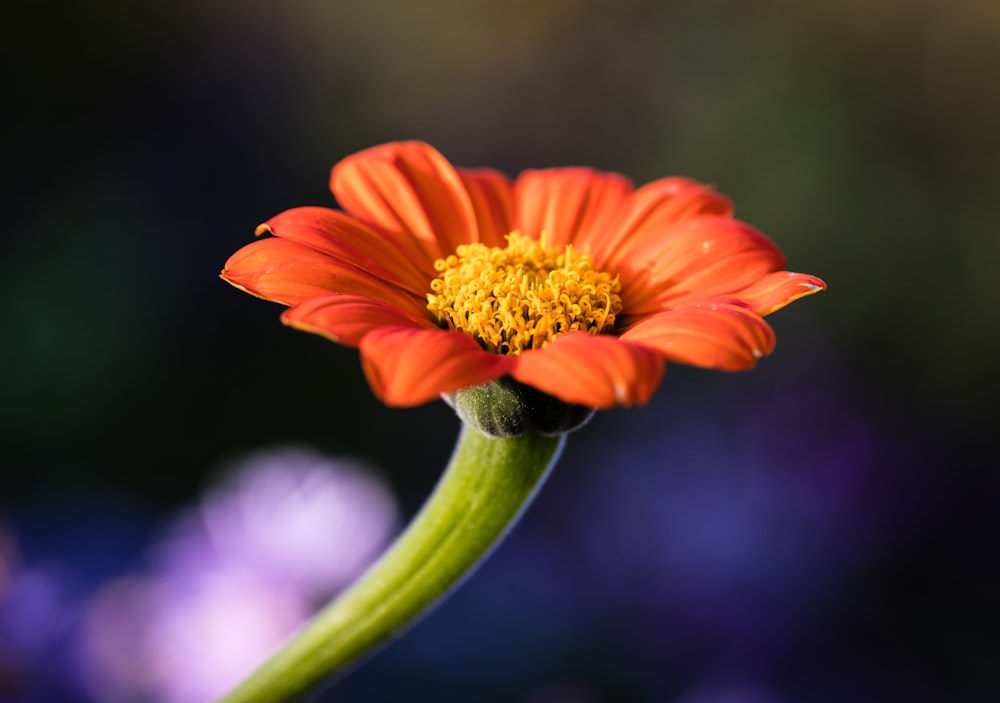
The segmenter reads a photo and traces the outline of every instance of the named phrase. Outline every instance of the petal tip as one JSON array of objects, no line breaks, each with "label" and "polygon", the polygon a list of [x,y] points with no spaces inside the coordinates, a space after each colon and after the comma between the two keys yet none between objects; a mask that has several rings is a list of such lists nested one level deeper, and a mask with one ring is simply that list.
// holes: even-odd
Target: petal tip
[{"label": "petal tip", "polygon": [[827,284],[821,279],[814,277],[812,280],[804,282],[800,284],[808,290],[808,293],[812,293],[824,291],[827,289]]},{"label": "petal tip", "polygon": [[250,287],[246,284],[241,282],[242,277],[228,269],[223,269],[219,275],[220,278],[232,286],[241,291],[261,299],[269,300]]}]

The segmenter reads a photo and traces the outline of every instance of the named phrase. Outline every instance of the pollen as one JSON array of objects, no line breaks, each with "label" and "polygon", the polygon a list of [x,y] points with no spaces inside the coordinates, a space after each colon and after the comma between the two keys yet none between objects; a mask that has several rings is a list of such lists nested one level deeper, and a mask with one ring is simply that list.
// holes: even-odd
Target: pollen
[{"label": "pollen", "polygon": [[506,235],[507,247],[490,247],[480,243],[460,245],[453,254],[433,262],[438,275],[431,281],[427,307],[443,328],[459,330],[472,336],[489,352],[513,356],[525,350],[542,348],[560,334],[576,329],[595,335],[611,332],[621,305],[619,277],[595,269],[589,255],[576,253],[570,244],[561,249],[547,247],[547,234],[542,233],[541,242],[514,232]]}]

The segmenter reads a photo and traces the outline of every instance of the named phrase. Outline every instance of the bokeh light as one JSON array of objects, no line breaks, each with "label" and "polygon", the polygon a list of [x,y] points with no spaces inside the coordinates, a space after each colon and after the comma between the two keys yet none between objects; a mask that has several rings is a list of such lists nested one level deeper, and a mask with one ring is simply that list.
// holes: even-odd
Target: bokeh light
[{"label": "bokeh light", "polygon": [[79,631],[81,660],[90,693],[100,702],[148,700],[170,703],[205,703],[217,699],[242,679],[326,601],[337,594],[370,564],[395,532],[398,518],[394,498],[369,471],[342,461],[335,462],[299,448],[257,452],[228,470],[222,482],[210,490],[194,510],[182,512],[150,550],[150,566],[139,573],[120,576],[101,587],[84,609],[84,621]]}]

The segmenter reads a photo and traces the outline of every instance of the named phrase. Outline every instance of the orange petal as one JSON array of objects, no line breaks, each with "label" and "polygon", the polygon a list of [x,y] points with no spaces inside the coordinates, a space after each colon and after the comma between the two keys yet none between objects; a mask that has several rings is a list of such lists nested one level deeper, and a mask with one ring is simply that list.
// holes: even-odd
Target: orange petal
[{"label": "orange petal", "polygon": [[514,200],[512,183],[506,175],[491,169],[460,169],[458,173],[469,194],[478,225],[479,241],[489,246],[506,246],[504,236],[516,229],[514,222]]},{"label": "orange petal", "polygon": [[436,329],[416,329],[408,327],[393,327],[377,330],[365,336],[360,345],[364,372],[375,394],[389,406],[414,406],[433,400],[444,394],[491,381],[505,374],[514,357],[496,355],[484,351],[471,337],[460,332]]},{"label": "orange petal", "polygon": [[269,232],[278,237],[300,243],[347,262],[374,275],[396,283],[421,296],[427,292],[428,283],[435,275],[432,263],[410,238],[387,232],[377,232],[344,213],[327,208],[315,207],[299,207],[282,212],[257,228],[257,235]]},{"label": "orange petal", "polygon": [[631,181],[618,174],[601,172],[586,168],[561,168],[525,171],[518,177],[514,187],[517,212],[517,227],[524,235],[537,239],[543,231],[547,233],[550,246],[560,247],[570,242],[584,253],[606,234],[620,214],[620,208],[632,189]]},{"label": "orange petal", "polygon": [[653,350],[610,336],[595,336],[582,332],[570,332],[557,337],[542,349],[526,351],[515,357],[516,363],[510,373],[515,379],[569,403],[599,408],[645,404],[658,386],[663,372],[663,361]]},{"label": "orange petal", "polygon": [[356,347],[368,333],[381,328],[402,326],[416,328],[437,329],[429,319],[377,300],[356,295],[330,295],[320,298],[312,298],[286,311],[282,316],[282,322],[292,327],[320,335],[338,343]]},{"label": "orange petal", "polygon": [[677,308],[641,320],[621,335],[621,339],[657,349],[666,359],[696,366],[734,371],[752,368],[758,359],[772,352],[775,341],[773,330],[758,314],[747,308],[731,302],[705,302]]},{"label": "orange petal", "polygon": [[308,299],[338,293],[361,295],[399,307],[417,315],[425,314],[426,304],[424,300],[339,259],[331,257],[303,244],[285,239],[269,238],[254,242],[238,250],[227,262],[221,275],[223,279],[240,289],[262,298],[287,305],[296,305]]},{"label": "orange petal", "polygon": [[625,256],[614,270],[620,274],[622,283],[623,316],[659,312],[667,304],[675,306],[688,300],[732,294],[785,265],[785,258],[770,240],[750,226],[738,221],[705,214],[663,231],[649,230],[631,243]]},{"label": "orange petal", "polygon": [[732,216],[732,205],[730,201],[710,188],[694,181],[680,177],[668,177],[651,182],[641,187],[631,194],[624,206],[623,215],[612,231],[595,243],[594,256],[599,265],[614,269],[621,258],[628,250],[630,242],[642,238],[652,231],[654,236],[668,228],[698,215],[711,214],[727,217]]},{"label": "orange petal", "polygon": [[408,233],[419,242],[432,261],[453,252],[459,244],[478,240],[477,221],[469,195],[454,167],[434,148],[422,142],[395,142],[366,149],[342,160],[332,169],[330,186],[337,200],[348,212],[366,222],[391,231]]},{"label": "orange petal", "polygon": [[785,271],[779,271],[767,275],[745,288],[732,294],[733,297],[739,299],[760,315],[767,315],[798,299],[826,289],[826,285],[824,281],[815,276]]}]

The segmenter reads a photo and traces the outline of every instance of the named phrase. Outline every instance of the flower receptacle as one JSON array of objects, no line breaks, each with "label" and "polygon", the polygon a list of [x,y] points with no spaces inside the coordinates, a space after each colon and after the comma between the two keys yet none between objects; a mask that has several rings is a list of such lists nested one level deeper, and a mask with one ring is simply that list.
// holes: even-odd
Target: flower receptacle
[{"label": "flower receptacle", "polygon": [[551,436],[563,434],[578,429],[588,422],[595,412],[594,408],[566,403],[552,396],[505,376],[494,381],[445,395],[444,399],[453,407],[463,422],[492,437],[507,438],[529,433]]}]

